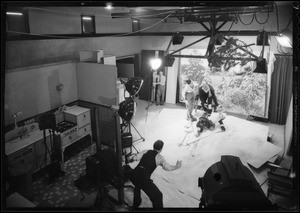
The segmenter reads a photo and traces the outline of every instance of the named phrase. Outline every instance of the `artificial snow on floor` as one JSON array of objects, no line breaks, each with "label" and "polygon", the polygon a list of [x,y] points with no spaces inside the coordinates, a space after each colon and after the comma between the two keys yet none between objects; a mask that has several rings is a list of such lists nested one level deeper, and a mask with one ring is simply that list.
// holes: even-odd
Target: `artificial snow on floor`
[{"label": "artificial snow on floor", "polygon": [[[203,177],[208,168],[215,163],[220,161],[222,155],[231,155],[239,157],[244,165],[249,168],[249,164],[255,168],[258,168],[281,151],[281,148],[267,141],[269,127],[239,118],[227,115],[224,121],[223,121],[227,131],[220,132],[220,126],[216,124],[216,129],[212,131],[206,129],[198,138],[194,135],[193,126],[186,128],[186,109],[182,109],[162,107],[159,110],[146,112],[146,116],[142,119],[135,121],[135,125],[139,127],[138,132],[146,139],[134,143],[135,148],[140,151],[146,149],[153,149],[153,143],[158,139],[164,141],[164,147],[161,155],[171,164],[175,165],[177,160],[182,160],[182,167],[177,170],[168,172],[163,170],[160,166],[156,168],[151,177],[163,194],[164,207],[169,208],[178,208],[182,207],[189,208],[198,208],[202,192],[198,185],[198,178]],[[140,207],[152,207],[151,200],[142,192],[142,197],[143,201]],[[203,113],[199,110],[194,116],[198,117]],[[133,168],[139,163],[134,162],[129,165]],[[133,135],[139,137],[136,132],[132,130]],[[258,180],[259,183],[264,180]]]}]

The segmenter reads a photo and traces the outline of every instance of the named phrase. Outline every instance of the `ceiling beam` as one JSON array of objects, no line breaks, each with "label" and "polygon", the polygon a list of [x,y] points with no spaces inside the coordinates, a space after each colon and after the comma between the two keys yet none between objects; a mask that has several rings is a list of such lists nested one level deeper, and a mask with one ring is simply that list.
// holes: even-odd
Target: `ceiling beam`
[{"label": "ceiling beam", "polygon": [[[54,39],[77,39],[89,37],[109,37],[114,36],[114,37],[118,36],[122,37],[131,36],[173,36],[174,32],[137,32],[135,33],[126,34],[122,33],[114,33],[88,34],[56,34],[34,35],[20,35],[12,33],[7,33],[6,36],[6,41],[21,40],[33,40]],[[240,36],[257,36],[261,33],[260,32],[259,30],[248,31],[250,30],[246,30],[242,31],[218,31],[218,33],[221,33],[225,35]],[[210,34],[209,32],[205,31],[179,31],[180,34],[184,36],[209,36]],[[271,36],[273,36],[277,35],[277,31],[268,31],[267,33]]]},{"label": "ceiling beam", "polygon": [[202,58],[206,59],[215,58],[222,59],[227,60],[225,59],[232,60],[244,60],[246,59],[252,61],[259,61],[259,59],[258,58],[240,57],[225,57],[217,56],[213,56],[209,57],[211,56],[199,55],[172,55],[172,57],[185,58]]},{"label": "ceiling beam", "polygon": [[230,15],[237,14],[254,13],[258,12],[263,13],[273,12],[274,10],[274,5],[270,3],[269,4],[262,6],[254,6],[234,7],[234,5],[228,5],[225,7],[220,6],[216,7],[196,7],[180,9],[162,10],[158,10],[150,12],[149,11],[143,12],[138,12],[134,11],[127,13],[111,13],[112,18],[126,18],[124,17],[130,18],[136,16],[140,16],[140,19],[166,18],[165,17],[168,12],[170,13],[173,12],[168,18],[181,17],[187,17],[189,16],[190,18],[200,16],[209,16],[213,13],[217,15],[221,15],[230,14]]},{"label": "ceiling beam", "polygon": [[209,37],[210,36],[206,36],[193,42],[192,43],[185,46],[167,55],[173,55],[173,54],[178,52],[181,51],[181,50],[193,45],[194,44],[199,42]]}]

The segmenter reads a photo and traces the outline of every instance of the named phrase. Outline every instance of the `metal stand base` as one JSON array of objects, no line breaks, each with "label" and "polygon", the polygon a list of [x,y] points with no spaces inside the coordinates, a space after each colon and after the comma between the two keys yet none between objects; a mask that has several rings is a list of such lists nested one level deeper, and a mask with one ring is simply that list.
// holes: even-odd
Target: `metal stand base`
[{"label": "metal stand base", "polygon": [[[130,126],[131,124],[132,126],[139,135],[140,137],[141,138],[137,139],[134,141],[132,142],[135,142],[139,140],[141,140],[145,141],[145,138],[141,136],[141,135],[134,125],[130,122]],[[129,126],[129,128],[130,128],[130,127]]]},{"label": "metal stand base", "polygon": [[[127,129],[125,128],[128,128],[128,131],[131,132],[131,125],[135,130],[139,135],[141,137],[131,142],[133,143],[139,140],[141,140],[145,141],[145,138],[143,137],[142,136],[136,128],[131,122],[124,122],[123,120],[123,124],[121,126],[125,127],[124,128],[124,129],[122,128],[121,132],[123,132]],[[133,144],[132,143],[132,147],[137,151],[138,154],[139,152]]]}]

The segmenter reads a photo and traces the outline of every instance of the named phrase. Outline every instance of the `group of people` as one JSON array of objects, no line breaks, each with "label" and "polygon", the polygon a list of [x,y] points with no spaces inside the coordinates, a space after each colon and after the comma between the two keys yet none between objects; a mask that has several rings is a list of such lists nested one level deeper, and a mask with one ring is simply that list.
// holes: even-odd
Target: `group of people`
[{"label": "group of people", "polygon": [[214,101],[214,110],[215,112],[219,104],[218,103],[214,88],[210,85],[206,79],[202,79],[202,83],[198,89],[198,91],[195,85],[195,84],[191,79],[187,79],[186,81],[185,79],[185,85],[182,91],[182,96],[186,105],[187,111],[187,120],[192,122],[197,120],[196,119],[192,114],[196,102],[196,107],[198,107],[198,100],[200,100],[201,104],[201,108],[208,114],[212,114],[212,101]]},{"label": "group of people", "polygon": [[[167,162],[161,154],[164,144],[162,140],[157,140],[153,145],[153,150],[145,150],[127,157],[127,162],[139,161],[138,165],[130,172],[130,180],[134,186],[133,208],[135,209],[139,207],[142,201],[141,194],[142,189],[150,199],[154,208],[163,208],[163,194],[153,182],[151,176],[155,169],[160,166],[167,171],[173,171],[181,168],[182,162],[178,160],[175,165],[172,165]],[[202,132],[206,128],[210,129],[215,127],[215,124],[206,118],[212,113],[212,101],[214,101],[214,112],[219,105],[213,87],[204,79],[198,90],[198,92],[192,80],[189,79],[185,81],[185,86],[183,90],[182,95],[186,104],[187,112],[187,120],[192,122],[197,120],[192,113],[195,106],[195,102],[199,100],[201,101],[201,107],[205,112],[203,116],[199,118],[197,125],[198,133]],[[165,88],[165,77],[162,71],[160,71],[158,76],[155,76],[159,79],[152,85],[158,85],[157,90],[157,94],[156,105],[163,104]],[[225,117],[223,113],[219,113],[218,121],[221,125],[222,130],[226,130],[222,121]]]},{"label": "group of people", "polygon": [[[219,106],[217,98],[215,92],[214,88],[210,85],[206,79],[203,79],[201,84],[199,88],[197,89],[193,81],[189,79],[185,80],[185,84],[184,88],[182,92],[182,96],[186,104],[187,114],[186,118],[188,122],[187,127],[192,125],[193,121],[197,121],[196,124],[197,132],[194,134],[197,138],[204,129],[208,129],[213,130],[215,127],[215,123],[219,123],[222,130],[224,131],[226,130],[223,121],[227,115],[224,113],[219,113],[214,120],[213,118],[212,120],[211,115],[214,107],[214,112],[216,112],[218,106]],[[200,99],[201,107],[204,111],[204,113],[198,120],[194,117],[193,112],[194,108],[198,109],[198,102]],[[214,102],[214,106],[213,108],[212,102]]]},{"label": "group of people", "polygon": [[156,72],[153,73],[153,83],[152,90],[153,90],[152,97],[154,101],[155,91],[156,89],[156,98],[155,103],[156,101],[156,106],[160,105],[164,105],[165,97],[165,88],[166,78],[163,73],[163,71],[159,71],[159,74]]}]

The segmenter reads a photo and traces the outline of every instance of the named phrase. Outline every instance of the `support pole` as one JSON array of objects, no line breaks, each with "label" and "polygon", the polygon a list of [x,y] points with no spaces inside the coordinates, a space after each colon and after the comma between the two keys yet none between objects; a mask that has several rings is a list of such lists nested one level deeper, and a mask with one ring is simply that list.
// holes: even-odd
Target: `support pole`
[{"label": "support pole", "polygon": [[202,38],[197,40],[196,41],[191,43],[191,44],[185,46],[167,55],[170,56],[188,47],[193,45],[194,44],[199,42],[205,39],[210,37],[211,36],[206,36]]},{"label": "support pole", "polygon": [[121,136],[120,119],[116,110],[115,112],[113,108],[112,109],[114,112],[115,127],[116,133],[116,138],[115,142],[116,148],[117,166],[118,172],[118,180],[117,178],[118,184],[118,197],[119,203],[120,205],[124,205],[124,189],[123,176],[122,157],[122,147]]}]

